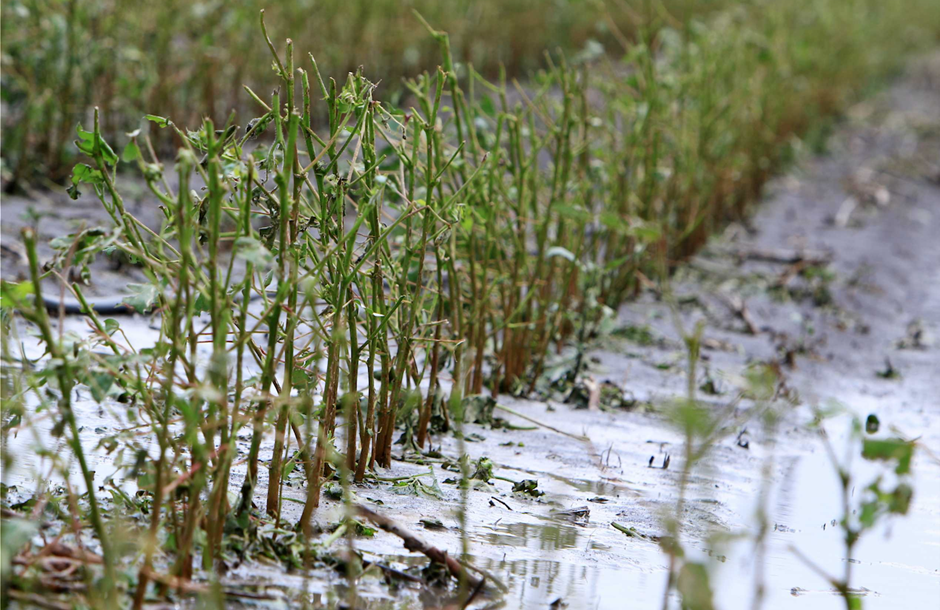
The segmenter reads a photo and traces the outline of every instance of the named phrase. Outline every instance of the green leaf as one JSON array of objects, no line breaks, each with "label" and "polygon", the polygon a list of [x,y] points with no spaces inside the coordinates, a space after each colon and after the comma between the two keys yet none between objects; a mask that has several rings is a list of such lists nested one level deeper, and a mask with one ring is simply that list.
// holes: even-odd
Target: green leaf
[{"label": "green leaf", "polygon": [[135,141],[131,140],[125,147],[121,155],[121,159],[126,162],[131,162],[136,160],[140,158],[140,151]]},{"label": "green leaf", "polygon": [[84,381],[89,388],[95,401],[100,403],[106,398],[108,391],[113,384],[115,378],[110,372],[92,371],[87,376]]},{"label": "green leaf", "polygon": [[248,237],[240,237],[235,242],[235,249],[236,257],[260,267],[265,267],[271,264],[274,259],[274,255],[265,247],[263,243],[256,239]]},{"label": "green leaf", "polygon": [[887,439],[867,439],[863,440],[862,457],[869,460],[897,461],[895,472],[900,475],[909,473],[914,450],[914,443],[897,438]]},{"label": "green leaf", "polygon": [[642,241],[649,242],[659,239],[661,236],[661,232],[658,226],[648,224],[636,224],[631,227],[630,232],[633,236]]},{"label": "green leaf", "polygon": [[591,213],[582,207],[565,204],[557,204],[552,207],[560,216],[571,219],[577,222],[586,223],[591,221],[592,217]]},{"label": "green leaf", "polygon": [[212,310],[211,301],[210,297],[203,292],[199,292],[196,296],[194,304],[194,309],[197,314],[200,314],[205,312],[209,312]]},{"label": "green leaf", "polygon": [[34,284],[30,281],[25,281],[18,283],[8,282],[4,281],[0,287],[0,308],[6,309],[15,307],[17,302],[23,302],[30,294],[34,294]]},{"label": "green leaf", "polygon": [[858,515],[859,523],[865,528],[871,528],[874,524],[878,514],[879,504],[876,500],[871,502],[866,502],[861,505],[861,510]]},{"label": "green leaf", "polygon": [[912,487],[905,483],[900,483],[890,495],[888,503],[888,510],[893,513],[903,515],[908,513],[913,495],[913,491]]},{"label": "green leaf", "polygon": [[629,224],[618,213],[611,211],[602,211],[599,216],[600,221],[608,228],[619,233],[627,233],[630,228]]},{"label": "green leaf", "polygon": [[155,123],[160,129],[165,128],[172,124],[172,121],[164,117],[159,116],[157,115],[147,114],[143,117],[150,121]]},{"label": "green leaf", "polygon": [[134,284],[132,283],[127,285],[131,293],[123,299],[123,303],[127,304],[139,313],[145,313],[151,309],[156,300],[158,293],[157,288],[150,284]]},{"label": "green leaf", "polygon": [[713,595],[709,580],[709,576],[706,566],[702,564],[689,562],[683,565],[679,573],[676,586],[682,597],[682,609],[687,610],[714,610]]},{"label": "green leaf", "polygon": [[4,582],[8,582],[11,575],[11,569],[12,559],[18,552],[38,531],[38,521],[16,518],[10,519],[4,518],[0,526],[0,577]]},{"label": "green leaf", "polygon": [[76,127],[79,139],[75,141],[76,146],[84,153],[90,157],[95,158],[95,150],[96,144],[103,161],[108,165],[115,166],[118,161],[118,157],[104,139],[98,134],[96,139],[94,132],[85,131],[80,124]]},{"label": "green leaf", "polygon": [[71,180],[72,184],[67,190],[71,199],[76,200],[81,194],[77,187],[78,184],[83,183],[92,184],[96,186],[104,184],[104,175],[98,170],[93,168],[86,164],[77,164],[73,169]]},{"label": "green leaf", "polygon": [[494,104],[492,100],[489,96],[485,95],[480,99],[479,105],[482,111],[487,115],[491,117],[496,117],[496,109]]},{"label": "green leaf", "polygon": [[86,164],[78,164],[73,168],[72,181],[73,184],[84,183],[98,184],[102,182],[104,178],[102,173],[98,170],[93,168]]},{"label": "green leaf", "polygon": [[429,499],[442,500],[444,496],[436,479],[432,476],[431,483],[425,483],[418,477],[405,480],[395,484],[393,490],[396,494],[403,495],[412,495],[418,497],[423,497]]}]

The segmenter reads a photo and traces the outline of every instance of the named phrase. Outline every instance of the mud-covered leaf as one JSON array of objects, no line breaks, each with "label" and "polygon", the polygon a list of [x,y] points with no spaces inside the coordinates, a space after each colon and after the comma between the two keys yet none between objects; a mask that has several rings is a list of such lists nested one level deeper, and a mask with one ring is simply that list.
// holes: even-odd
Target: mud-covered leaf
[{"label": "mud-covered leaf", "polygon": [[403,495],[412,495],[429,499],[442,500],[444,495],[436,479],[432,473],[429,483],[421,479],[427,479],[427,477],[415,477],[396,483],[393,489],[396,494]]},{"label": "mud-covered leaf", "polygon": [[470,478],[475,480],[479,480],[488,483],[493,477],[494,464],[490,458],[484,456],[484,457],[479,458],[475,464],[475,469]]},{"label": "mud-covered leaf", "polygon": [[546,494],[542,491],[538,489],[538,481],[535,479],[523,479],[513,485],[512,491],[515,493],[520,493],[534,497],[540,497]]},{"label": "mud-covered leaf", "polygon": [[488,395],[478,394],[465,397],[461,402],[463,420],[470,423],[485,424],[491,422],[493,417],[493,412],[497,404],[494,398]]},{"label": "mud-covered leaf", "polygon": [[418,521],[427,529],[432,530],[443,530],[447,528],[440,520],[440,519],[428,517],[429,518],[422,518]]}]

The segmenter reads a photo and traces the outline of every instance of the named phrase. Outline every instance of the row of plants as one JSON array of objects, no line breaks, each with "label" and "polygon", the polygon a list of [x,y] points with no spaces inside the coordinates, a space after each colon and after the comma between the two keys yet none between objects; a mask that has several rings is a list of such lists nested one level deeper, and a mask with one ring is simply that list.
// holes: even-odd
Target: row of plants
[{"label": "row of plants", "polygon": [[[390,464],[398,426],[414,426],[416,447],[426,449],[431,432],[459,431],[470,402],[484,392],[532,394],[550,351],[588,341],[603,318],[646,283],[665,276],[674,261],[695,250],[716,227],[743,214],[769,175],[791,153],[793,138],[852,99],[871,78],[892,70],[902,53],[940,33],[929,2],[790,0],[741,6],[706,21],[671,22],[669,12],[650,10],[621,61],[591,54],[553,55],[525,87],[501,75],[491,82],[468,63],[456,63],[447,34],[423,24],[440,51],[442,67],[405,83],[412,103],[403,109],[377,99],[375,84],[358,69],[339,82],[323,75],[313,56],[299,56],[290,40],[278,48],[261,25],[278,81],[270,97],[245,90],[257,112],[217,125],[209,118],[190,130],[164,116],[147,115],[153,133],[173,132],[183,144],[172,167],[161,162],[149,133],[134,131],[119,155],[108,142],[97,110],[89,129],[78,128],[77,148],[88,160],[73,169],[71,192],[93,189],[114,224],[69,235],[52,264],[40,265],[33,231],[23,234],[32,279],[2,285],[5,367],[19,367],[4,386],[4,412],[14,417],[37,405],[56,414],[54,432],[65,436],[82,472],[88,523],[101,546],[102,581],[85,592],[94,607],[113,605],[128,588],[139,608],[148,597],[158,561],[175,579],[188,580],[198,564],[209,570],[224,557],[226,536],[251,523],[265,437],[274,433],[263,508],[277,526],[295,525],[309,542],[324,482],[338,476],[345,487]],[[43,280],[115,250],[141,268],[149,280],[128,300],[142,311],[159,309],[159,339],[147,348],[127,346],[117,322],[86,311],[94,332],[86,338],[57,332],[42,304]],[[148,500],[149,521],[133,544],[114,544],[114,525],[103,517],[75,414],[74,389],[85,387],[101,405],[129,405],[122,417],[133,430],[112,439]],[[166,217],[160,227],[146,227],[123,205],[121,165],[137,166]],[[17,357],[8,340],[17,314],[34,325],[49,357],[34,363]],[[305,477],[303,512],[297,524],[281,524],[286,473],[297,467]],[[244,457],[248,470],[239,489],[231,489],[233,464]],[[236,438],[250,429],[250,450],[239,457]],[[129,561],[138,567],[131,585],[117,574]],[[159,546],[166,530],[174,532],[172,553]],[[468,465],[461,457],[464,495],[468,489]],[[66,287],[83,302],[81,285]]]}]

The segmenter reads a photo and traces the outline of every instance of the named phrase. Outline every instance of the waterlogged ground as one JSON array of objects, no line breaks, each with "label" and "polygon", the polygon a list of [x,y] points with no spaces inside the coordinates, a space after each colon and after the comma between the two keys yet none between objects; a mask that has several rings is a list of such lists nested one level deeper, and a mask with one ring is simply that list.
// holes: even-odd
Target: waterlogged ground
[{"label": "waterlogged ground", "polygon": [[[686,553],[710,565],[719,608],[747,608],[753,596],[755,511],[766,457],[774,455],[768,508],[772,525],[765,561],[766,608],[840,608],[829,584],[794,554],[794,548],[830,573],[841,576],[847,560],[838,525],[841,508],[836,474],[811,423],[813,405],[842,404],[862,418],[876,413],[884,429],[921,441],[913,465],[915,494],[909,515],[889,520],[864,537],[853,555],[853,585],[864,593],[864,608],[932,607],[940,597],[940,349],[940,130],[940,53],[919,61],[887,91],[853,108],[829,140],[826,154],[806,157],[786,175],[771,183],[765,200],[747,226],[734,225],[677,273],[673,289],[685,329],[704,321],[704,344],[697,382],[699,397],[730,417],[724,435],[693,473],[682,521]],[[661,607],[668,562],[655,540],[663,531],[662,516],[674,510],[682,460],[682,439],[662,415],[667,405],[686,392],[686,360],[669,307],[651,290],[622,310],[588,352],[587,383],[610,383],[630,405],[578,410],[570,404],[500,397],[499,404],[566,433],[540,428],[524,430],[467,425],[470,458],[489,457],[497,477],[469,493],[468,535],[473,562],[509,587],[504,597],[494,592],[474,603],[475,608],[504,601],[507,608],[580,610]],[[391,479],[420,474],[423,486],[373,482],[353,490],[356,501],[398,521],[435,546],[457,555],[462,544],[456,514],[459,492],[444,458],[426,457],[419,461],[412,452],[378,475]],[[270,598],[237,602],[256,607],[292,607],[302,596],[324,605],[346,595],[342,573],[325,569],[306,574],[263,561],[232,565],[221,581],[229,588]],[[799,405],[785,407],[775,444],[744,421],[751,404],[734,402],[748,365],[774,362]],[[360,582],[361,605],[370,608],[438,608],[447,604],[447,594],[403,579],[388,587],[380,570],[373,567]],[[365,559],[419,575],[428,560],[406,552],[398,538],[382,532],[354,540]],[[2,477],[26,496],[47,464],[30,453],[34,437],[25,431],[11,442],[18,462]],[[89,448],[104,434],[124,425],[122,409],[83,401],[79,415]],[[18,271],[11,230],[26,201],[4,200],[4,275]],[[146,318],[126,319],[121,324],[137,348],[154,339]],[[884,469],[855,457],[850,466],[857,493]],[[848,416],[826,422],[830,439],[840,456],[848,438]],[[806,266],[757,259],[794,253],[824,254],[825,262]],[[341,504],[326,496],[316,521],[325,528],[340,519]],[[54,229],[88,213],[36,203],[51,214]],[[432,438],[433,455],[454,458],[457,442],[449,435]],[[512,481],[537,480],[541,498],[512,492]],[[100,483],[115,470],[112,457],[97,455],[94,466]],[[285,497],[303,500],[302,476],[289,476]],[[295,524],[303,506],[289,500],[283,503],[282,518]],[[495,415],[518,427],[532,427],[531,421],[498,409]],[[83,321],[71,317],[68,327],[85,333]],[[615,522],[635,531],[630,537],[610,525]],[[256,496],[263,504],[264,478]],[[247,431],[239,446],[247,454]],[[240,483],[244,466],[232,475]]]}]

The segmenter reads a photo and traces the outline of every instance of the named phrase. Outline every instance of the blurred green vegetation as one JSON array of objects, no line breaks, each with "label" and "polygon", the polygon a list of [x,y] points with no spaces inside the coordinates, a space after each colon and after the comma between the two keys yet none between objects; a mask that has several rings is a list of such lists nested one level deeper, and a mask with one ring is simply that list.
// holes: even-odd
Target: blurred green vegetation
[{"label": "blurred green vegetation", "polygon": [[[58,180],[67,173],[74,155],[69,144],[78,122],[89,123],[92,106],[100,106],[104,119],[103,132],[110,136],[135,128],[144,112],[174,117],[181,124],[197,124],[204,115],[221,122],[232,109],[244,109],[243,84],[262,91],[273,75],[264,42],[257,35],[257,12],[264,7],[271,31],[293,39],[300,58],[312,52],[325,71],[340,80],[361,65],[381,84],[379,95],[388,98],[401,90],[401,78],[436,68],[439,58],[436,46],[412,13],[417,10],[435,27],[449,32],[457,60],[472,63],[481,73],[491,75],[503,64],[512,77],[542,64],[545,50],[578,50],[586,44],[612,46],[612,26],[629,33],[638,17],[627,3],[605,3],[595,0],[294,0],[273,3],[261,1],[141,2],[122,0],[8,0],[2,4],[3,134],[2,153],[8,180],[42,176]],[[718,7],[726,0],[666,0],[676,15]]]},{"label": "blurred green vegetation", "polygon": [[[246,110],[243,84],[262,92],[272,75],[264,44],[256,34],[257,13],[268,4],[262,0],[140,3],[123,0],[8,0],[2,4],[2,98],[3,104],[2,169],[7,191],[24,182],[64,180],[75,158],[71,140],[78,122],[88,124],[93,106],[101,107],[104,133],[110,138],[137,127],[143,112],[171,116],[180,124],[197,124],[205,115],[220,123],[233,110]],[[473,65],[482,75],[495,76],[503,66],[511,78],[545,65],[545,51],[609,50],[618,55],[623,44],[634,44],[639,26],[679,26],[688,20],[728,7],[749,7],[758,13],[794,1],[726,0],[290,0],[265,7],[271,30],[294,40],[300,58],[312,52],[325,72],[341,79],[361,65],[380,86],[377,96],[395,101],[403,79],[437,67],[437,49],[412,12],[417,9],[434,27],[449,32],[456,61]],[[842,7],[887,40],[872,40],[872,49],[839,48],[842,33],[836,23],[827,40],[810,40],[794,57],[809,86],[828,86],[828,71],[836,70],[830,98],[819,108],[825,113],[837,106],[841,76],[869,78],[884,57],[923,40],[924,31],[936,31],[936,3],[919,0],[889,0],[878,5],[849,0]],[[795,38],[820,26],[833,2],[803,2],[804,14],[790,25]],[[157,140],[157,145],[169,152],[174,142]],[[797,122],[810,124],[815,107]],[[920,25],[913,41],[910,29]]]}]

